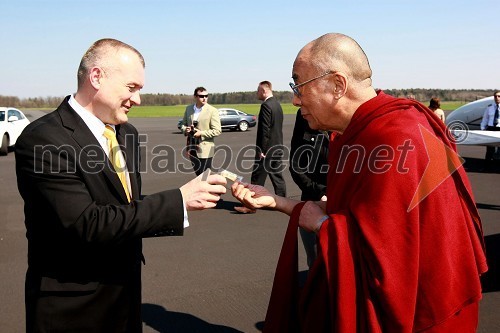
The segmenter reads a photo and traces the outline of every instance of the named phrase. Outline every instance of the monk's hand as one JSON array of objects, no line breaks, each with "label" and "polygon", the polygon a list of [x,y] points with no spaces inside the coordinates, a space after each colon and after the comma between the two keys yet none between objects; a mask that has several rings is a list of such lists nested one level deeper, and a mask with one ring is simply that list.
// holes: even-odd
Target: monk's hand
[{"label": "monk's hand", "polygon": [[315,201],[314,203],[320,207],[323,211],[326,211],[326,204],[327,206],[326,196],[324,201],[322,197],[320,200],[321,201]]},{"label": "monk's hand", "polygon": [[318,232],[322,224],[328,217],[325,212],[324,208],[321,207],[317,202],[307,201],[304,205],[300,213],[299,220],[299,225],[304,229],[310,232]]},{"label": "monk's hand", "polygon": [[231,187],[232,191],[232,195],[237,199],[244,205],[249,208],[253,209],[266,208],[274,208],[276,205],[276,200],[274,195],[270,193],[267,189],[262,186],[250,184],[242,183],[235,181]]},{"label": "monk's hand", "polygon": [[187,211],[207,209],[215,207],[220,198],[220,195],[226,193],[226,188],[225,186],[227,182],[225,177],[216,174],[210,175],[210,170],[208,170],[197,177],[184,185],[180,189]]}]

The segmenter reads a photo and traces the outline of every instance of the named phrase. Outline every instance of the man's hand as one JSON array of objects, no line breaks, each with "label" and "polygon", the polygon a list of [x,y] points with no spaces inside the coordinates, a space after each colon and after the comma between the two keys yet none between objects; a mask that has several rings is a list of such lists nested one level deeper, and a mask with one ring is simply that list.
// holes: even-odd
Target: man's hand
[{"label": "man's hand", "polygon": [[231,188],[233,196],[237,199],[247,207],[252,209],[267,208],[272,208],[276,207],[276,200],[274,195],[270,193],[267,189],[262,186],[244,183],[234,182]]},{"label": "man's hand", "polygon": [[196,210],[200,210],[215,207],[220,198],[220,195],[226,193],[226,189],[225,186],[227,182],[224,176],[216,175],[210,175],[210,170],[201,174],[197,177],[184,185],[180,189],[187,211]]},{"label": "man's hand", "polygon": [[194,131],[193,137],[194,136],[196,138],[197,138],[201,137],[202,133],[201,134],[201,130],[195,128]]}]

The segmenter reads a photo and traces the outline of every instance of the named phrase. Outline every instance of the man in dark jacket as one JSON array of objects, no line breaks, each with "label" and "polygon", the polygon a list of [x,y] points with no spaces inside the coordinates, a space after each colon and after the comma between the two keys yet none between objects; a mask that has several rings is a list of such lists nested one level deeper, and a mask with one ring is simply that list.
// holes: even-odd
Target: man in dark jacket
[{"label": "man in dark jacket", "polygon": [[[297,112],[295,124],[291,141],[290,158],[290,163],[289,170],[294,181],[298,185],[302,192],[301,197],[301,201],[326,201],[326,189],[328,166],[328,150],[329,140],[327,132],[311,129],[306,120],[302,117],[300,108]],[[311,267],[317,255],[316,246],[316,235],[301,228],[299,230],[306,253],[308,266]]]},{"label": "man in dark jacket", "polygon": [[[275,193],[280,196],[286,197],[286,184],[282,174],[283,170],[282,161],[284,155],[283,136],[282,130],[283,122],[283,112],[280,103],[272,94],[272,84],[268,81],[263,81],[258,84],[257,96],[259,100],[263,101],[259,112],[256,145],[256,152],[255,161],[251,178],[251,183],[264,186],[268,174],[274,187]],[[241,213],[255,213],[255,210],[249,208],[244,206],[238,206],[234,209]]]},{"label": "man in dark jacket", "polygon": [[257,94],[259,100],[263,101],[259,112],[256,145],[256,158],[251,178],[251,184],[264,185],[267,175],[269,175],[276,194],[281,196],[286,197],[286,185],[282,173],[283,169],[282,165],[283,151],[283,134],[282,130],[283,122],[283,112],[280,104],[276,98],[272,95],[272,84],[268,81],[263,81],[259,83]]},{"label": "man in dark jacket", "polygon": [[23,199],[28,243],[28,270],[26,276],[26,332],[141,332],[141,284],[142,238],[147,237],[182,235],[187,223],[187,211],[214,207],[225,189],[225,178],[213,174],[204,181],[200,176],[178,189],[166,190],[145,197],[141,195],[139,136],[135,127],[127,122],[129,109],[140,104],[140,90],[144,84],[144,58],[135,48],[115,39],[101,39],[93,44],[83,56],[78,72],[78,88],[76,93],[65,98],[57,110],[31,123],[23,132],[16,144],[16,170],[19,191]]}]

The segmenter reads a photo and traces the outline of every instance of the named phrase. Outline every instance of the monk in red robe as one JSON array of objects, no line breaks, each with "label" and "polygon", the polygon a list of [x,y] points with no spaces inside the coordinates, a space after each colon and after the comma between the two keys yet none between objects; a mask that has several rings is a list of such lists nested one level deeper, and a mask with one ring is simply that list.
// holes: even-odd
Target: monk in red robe
[{"label": "monk in red robe", "polygon": [[[274,195],[261,186],[238,183],[232,184],[233,195],[249,208],[273,208],[291,216],[277,268],[263,332],[337,332],[344,333],[367,332],[475,332],[478,324],[478,303],[481,298],[480,275],[487,270],[481,223],[464,169],[442,122],[426,107],[413,100],[395,98],[373,88],[371,80],[372,73],[365,53],[353,39],[341,34],[327,34],[309,43],[299,53],[293,65],[293,104],[299,108],[311,128],[336,132],[330,143],[329,169],[326,204],[310,202],[303,203]],[[297,278],[297,229],[299,225],[306,230],[318,233],[318,257],[311,268],[305,286],[299,290]]]}]

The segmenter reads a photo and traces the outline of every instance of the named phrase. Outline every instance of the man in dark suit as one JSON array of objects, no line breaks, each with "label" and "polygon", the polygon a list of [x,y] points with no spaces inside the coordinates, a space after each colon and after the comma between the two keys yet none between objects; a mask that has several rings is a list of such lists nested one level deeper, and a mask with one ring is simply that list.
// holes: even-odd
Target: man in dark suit
[{"label": "man in dark suit", "polygon": [[[188,225],[187,211],[214,207],[225,189],[225,178],[213,174],[204,180],[199,176],[178,189],[168,190],[147,196],[141,196],[140,161],[138,131],[128,122],[127,114],[132,106],[141,104],[139,92],[144,84],[144,60],[141,54],[131,46],[113,39],[103,39],[94,43],[83,56],[78,71],[78,88],[75,94],[67,97],[55,111],[31,123],[24,131],[16,144],[16,167],[19,191],[25,202],[25,219],[28,243],[28,270],[26,276],[26,332],[141,332],[141,281],[142,237],[182,235],[184,227]],[[104,136],[106,131],[112,133],[110,138]],[[118,143],[113,145],[113,133]]]},{"label": "man in dark suit", "polygon": [[[282,173],[283,171],[282,160],[284,156],[283,135],[282,131],[283,119],[283,112],[280,103],[272,94],[272,84],[268,81],[263,81],[258,84],[257,96],[259,100],[263,101],[258,117],[258,122],[256,144],[256,156],[250,183],[264,186],[268,174],[274,187],[275,194],[286,198],[286,185]],[[241,213],[255,213],[255,210],[249,208],[244,206],[238,206],[234,209]]]},{"label": "man in dark suit", "polygon": [[[289,171],[294,181],[302,191],[301,196],[301,201],[327,201],[326,190],[328,166],[328,162],[329,136],[328,132],[314,130],[309,127],[308,123],[301,114],[300,107],[296,115],[296,119],[290,146],[290,160]],[[300,228],[299,231],[306,253],[308,267],[311,267],[317,255],[316,242],[316,234]]]},{"label": "man in dark suit", "polygon": [[263,101],[259,112],[256,145],[256,158],[251,178],[251,183],[264,186],[268,174],[273,185],[275,193],[280,196],[286,197],[286,184],[282,174],[283,170],[282,163],[284,152],[282,127],[283,125],[283,112],[280,104],[277,99],[273,96],[272,89],[272,84],[268,81],[263,81],[259,83],[257,94],[259,100]]}]

